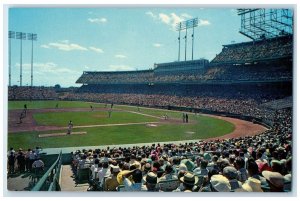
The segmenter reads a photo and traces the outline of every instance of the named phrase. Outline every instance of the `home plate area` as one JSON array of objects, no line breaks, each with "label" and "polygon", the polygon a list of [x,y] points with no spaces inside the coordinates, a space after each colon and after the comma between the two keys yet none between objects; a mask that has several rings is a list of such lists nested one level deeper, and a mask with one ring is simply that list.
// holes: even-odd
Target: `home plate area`
[{"label": "home plate area", "polygon": [[[69,134],[65,133],[53,133],[49,134],[39,134],[39,138],[52,137],[62,136],[66,136]],[[80,135],[87,134],[87,132],[72,132],[71,135]]]}]

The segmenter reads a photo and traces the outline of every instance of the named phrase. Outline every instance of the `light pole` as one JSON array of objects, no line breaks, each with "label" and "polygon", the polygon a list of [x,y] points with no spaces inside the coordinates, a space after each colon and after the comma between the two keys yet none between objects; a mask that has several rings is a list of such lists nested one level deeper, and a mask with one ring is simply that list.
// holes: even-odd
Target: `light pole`
[{"label": "light pole", "polygon": [[11,41],[12,37],[14,40],[15,36],[15,32],[13,31],[9,31],[8,35],[9,39],[9,86],[11,86]]},{"label": "light pole", "polygon": [[187,40],[187,30],[191,28],[193,28],[192,41],[192,59],[193,61],[194,45],[194,27],[197,27],[198,25],[198,18],[194,18],[189,20],[183,21],[177,24],[176,30],[179,31],[179,39],[178,37],[179,43],[179,47],[178,60],[180,60],[180,32],[181,30],[185,30],[185,38],[184,36],[185,42],[185,60],[186,62]]},{"label": "light pole", "polygon": [[31,57],[31,88],[33,85],[33,41],[36,41],[37,39],[37,34],[29,33],[27,35],[27,39],[32,41]]},{"label": "light pole", "polygon": [[20,86],[22,86],[22,40],[26,40],[26,33],[20,32],[16,32],[16,39],[20,39]]}]

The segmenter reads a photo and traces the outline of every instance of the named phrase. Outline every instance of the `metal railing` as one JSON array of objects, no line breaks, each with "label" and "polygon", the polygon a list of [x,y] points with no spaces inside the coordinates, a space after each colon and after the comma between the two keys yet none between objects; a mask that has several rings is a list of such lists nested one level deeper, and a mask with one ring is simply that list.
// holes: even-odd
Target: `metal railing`
[{"label": "metal railing", "polygon": [[57,159],[49,169],[42,177],[32,189],[31,191],[60,191],[59,179],[61,170],[62,158],[62,151],[61,151]]}]

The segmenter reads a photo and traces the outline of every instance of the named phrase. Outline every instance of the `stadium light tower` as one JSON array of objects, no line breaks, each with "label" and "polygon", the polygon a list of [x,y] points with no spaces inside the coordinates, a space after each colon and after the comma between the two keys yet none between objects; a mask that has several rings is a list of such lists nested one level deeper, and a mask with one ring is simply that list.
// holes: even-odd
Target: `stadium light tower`
[{"label": "stadium light tower", "polygon": [[194,27],[197,27],[198,25],[198,18],[195,18],[188,20],[180,22],[181,23],[177,23],[176,30],[179,31],[179,39],[178,37],[179,43],[179,57],[178,55],[179,59],[178,59],[180,62],[180,34],[181,30],[185,30],[186,32],[186,34],[184,38],[185,40],[185,62],[186,60],[187,41],[187,30],[191,28],[193,28],[192,41],[192,61],[193,59],[194,40]]},{"label": "stadium light tower", "polygon": [[177,31],[179,31],[179,35],[178,40],[179,44],[178,57],[178,61],[180,61],[180,36],[182,23],[181,22],[178,24]]},{"label": "stadium light tower", "polygon": [[8,35],[9,39],[9,86],[11,86],[11,41],[12,37],[14,40],[15,36],[15,32],[13,31],[9,31]]},{"label": "stadium light tower", "polygon": [[33,41],[36,41],[37,39],[37,34],[29,33],[27,35],[27,39],[32,41],[31,57],[31,88],[33,85]]},{"label": "stadium light tower", "polygon": [[20,32],[16,32],[16,39],[20,39],[20,86],[22,86],[22,41],[25,40],[26,40],[26,33]]}]

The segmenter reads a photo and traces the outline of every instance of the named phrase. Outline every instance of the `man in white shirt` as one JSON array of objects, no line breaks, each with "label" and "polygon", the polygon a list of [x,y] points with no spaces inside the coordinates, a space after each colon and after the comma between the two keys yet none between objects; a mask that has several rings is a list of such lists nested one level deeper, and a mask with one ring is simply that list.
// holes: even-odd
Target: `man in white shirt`
[{"label": "man in white shirt", "polygon": [[44,167],[44,162],[40,159],[38,159],[34,161],[32,165],[32,168],[35,168],[33,169],[38,168],[43,169]]},{"label": "man in white shirt", "polygon": [[98,173],[99,183],[100,187],[103,187],[104,178],[106,178],[110,176],[111,174],[110,170],[109,165],[106,161],[104,164],[103,162],[103,167]]},{"label": "man in white shirt", "polygon": [[92,179],[94,179],[98,178],[98,172],[101,170],[102,166],[100,169],[99,164],[99,159],[95,159],[95,164],[91,166],[90,171],[91,169],[92,175]]}]

